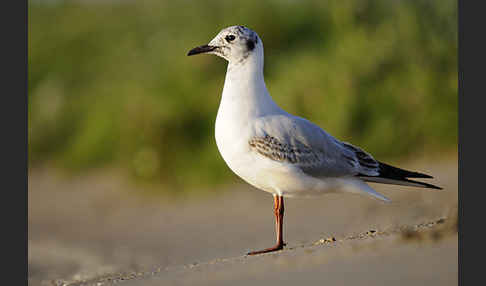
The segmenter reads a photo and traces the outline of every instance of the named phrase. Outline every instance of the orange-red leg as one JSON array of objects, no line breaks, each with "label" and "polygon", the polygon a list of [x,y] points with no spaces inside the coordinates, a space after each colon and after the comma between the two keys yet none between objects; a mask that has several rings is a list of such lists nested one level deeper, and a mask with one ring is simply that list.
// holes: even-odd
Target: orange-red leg
[{"label": "orange-red leg", "polygon": [[248,255],[253,255],[271,252],[281,250],[285,244],[283,241],[283,223],[284,207],[284,203],[283,196],[275,195],[274,196],[274,212],[276,220],[276,233],[277,241],[275,246],[265,249],[262,250],[249,252]]}]

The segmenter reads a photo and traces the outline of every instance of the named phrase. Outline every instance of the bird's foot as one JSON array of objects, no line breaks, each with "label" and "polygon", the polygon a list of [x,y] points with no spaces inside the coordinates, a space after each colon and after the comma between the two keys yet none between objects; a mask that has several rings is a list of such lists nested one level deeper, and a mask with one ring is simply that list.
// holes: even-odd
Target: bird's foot
[{"label": "bird's foot", "polygon": [[279,243],[281,244],[276,244],[275,246],[265,249],[257,251],[253,251],[246,254],[248,255],[254,255],[266,253],[282,250],[286,243]]}]

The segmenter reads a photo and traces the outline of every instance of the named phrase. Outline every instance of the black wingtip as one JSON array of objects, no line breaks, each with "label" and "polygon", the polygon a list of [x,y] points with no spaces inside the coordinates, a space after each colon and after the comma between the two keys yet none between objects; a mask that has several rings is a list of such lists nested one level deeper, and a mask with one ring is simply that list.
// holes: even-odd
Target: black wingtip
[{"label": "black wingtip", "polygon": [[411,171],[392,166],[385,163],[379,162],[380,168],[380,174],[382,174],[386,177],[393,178],[418,178],[431,179],[434,177],[427,174]]},{"label": "black wingtip", "polygon": [[414,181],[415,180],[403,179],[401,180],[412,183],[418,184],[426,188],[429,188],[439,190],[443,190],[443,188],[438,186],[422,182]]},{"label": "black wingtip", "polygon": [[417,172],[410,172],[409,176],[406,177],[413,178],[422,178],[431,179],[434,177],[426,174],[425,174]]},{"label": "black wingtip", "polygon": [[388,183],[393,184],[413,186],[434,189],[439,190],[444,189],[441,187],[426,183],[409,179],[410,178],[429,179],[434,177],[429,175],[417,172],[410,171],[396,167],[381,162],[377,162],[379,163],[379,174],[376,176],[366,176],[362,174],[357,175],[368,181],[376,182],[381,183]]}]

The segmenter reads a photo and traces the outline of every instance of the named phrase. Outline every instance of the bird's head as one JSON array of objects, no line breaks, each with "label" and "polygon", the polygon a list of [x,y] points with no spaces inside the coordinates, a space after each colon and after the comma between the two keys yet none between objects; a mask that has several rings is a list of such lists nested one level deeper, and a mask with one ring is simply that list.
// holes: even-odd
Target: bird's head
[{"label": "bird's head", "polygon": [[213,54],[225,59],[230,63],[242,63],[247,59],[256,55],[260,55],[263,56],[263,47],[262,42],[257,33],[246,27],[242,26],[230,26],[220,31],[208,44],[197,47],[188,52],[188,56],[205,53],[208,54]]}]

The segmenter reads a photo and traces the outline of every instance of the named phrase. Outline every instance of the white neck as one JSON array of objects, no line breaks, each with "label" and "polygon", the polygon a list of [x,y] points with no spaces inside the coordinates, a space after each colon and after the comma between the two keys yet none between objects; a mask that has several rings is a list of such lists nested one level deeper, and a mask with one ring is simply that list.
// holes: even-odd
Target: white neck
[{"label": "white neck", "polygon": [[239,156],[240,152],[248,147],[248,137],[252,135],[254,128],[251,124],[253,123],[255,119],[262,116],[284,112],[276,104],[269,95],[264,81],[263,70],[263,48],[259,45],[255,47],[255,51],[251,54],[243,61],[230,62],[228,66],[222,95],[215,126],[215,137],[218,148],[223,158],[233,171],[239,174],[239,164],[247,164],[239,161],[246,156]]},{"label": "white neck", "polygon": [[264,81],[263,70],[263,48],[259,45],[252,54],[243,61],[235,63],[231,62],[228,64],[222,96],[218,112],[218,118],[223,117],[238,117],[242,120],[252,118],[277,112],[280,109],[272,99],[269,94]]}]

